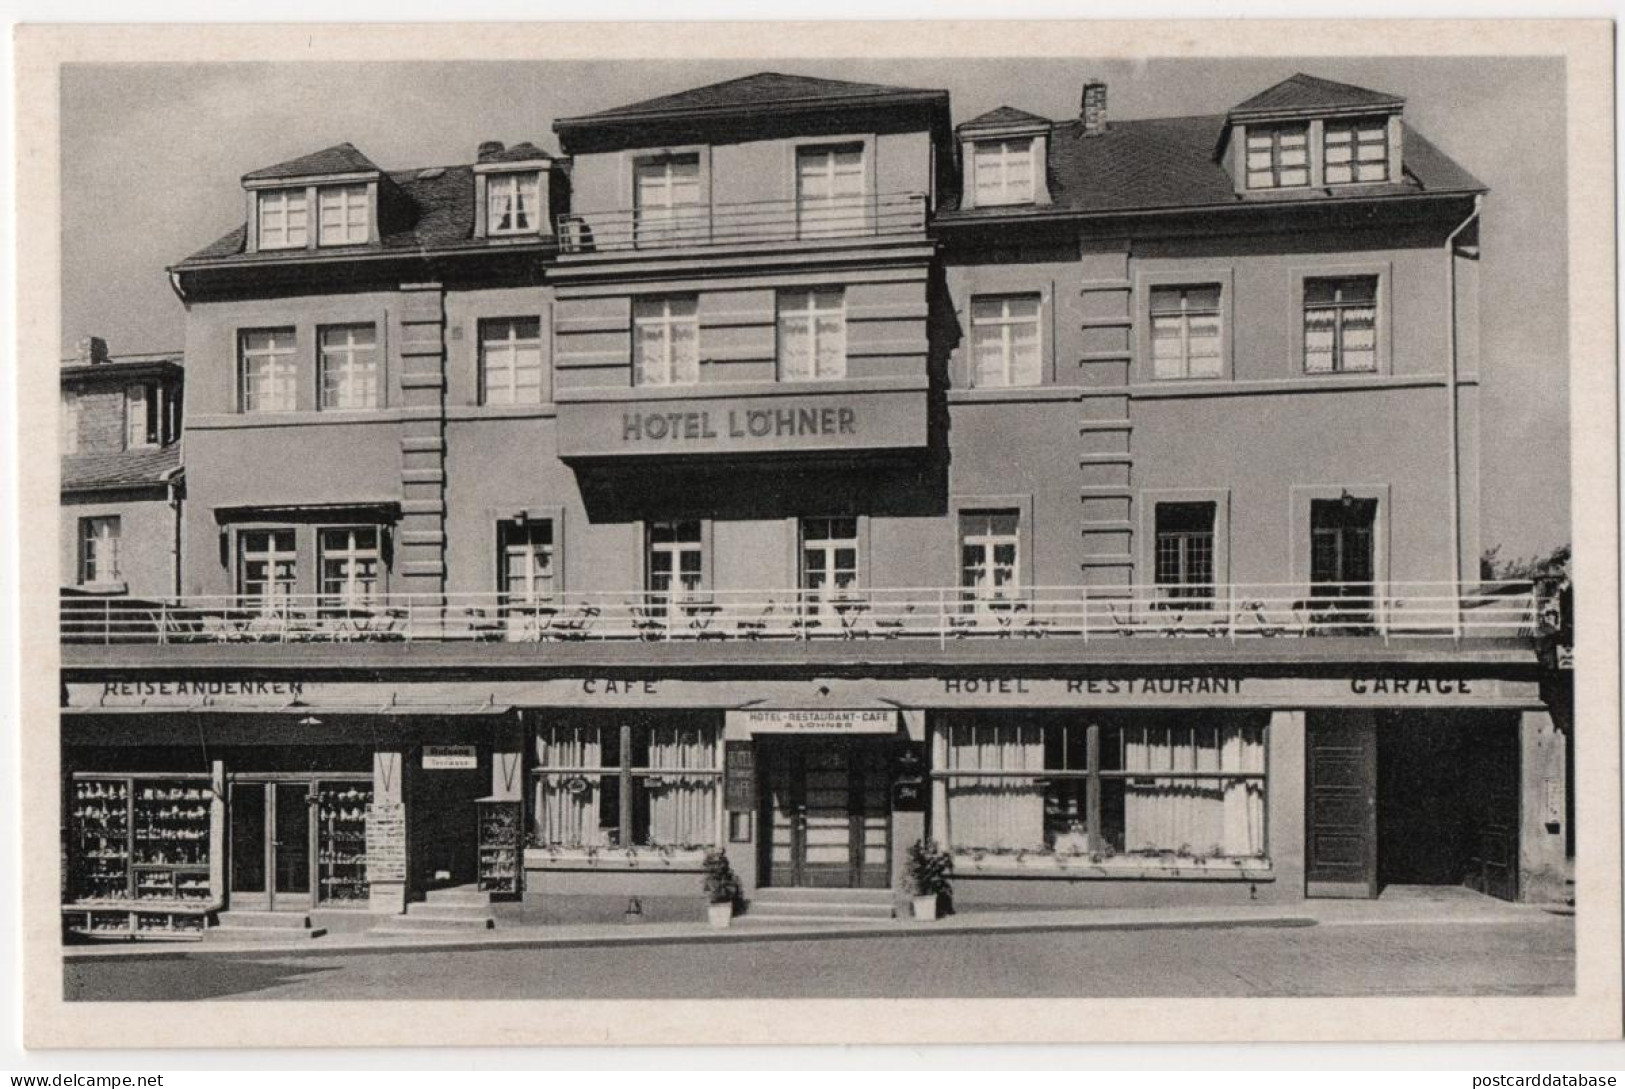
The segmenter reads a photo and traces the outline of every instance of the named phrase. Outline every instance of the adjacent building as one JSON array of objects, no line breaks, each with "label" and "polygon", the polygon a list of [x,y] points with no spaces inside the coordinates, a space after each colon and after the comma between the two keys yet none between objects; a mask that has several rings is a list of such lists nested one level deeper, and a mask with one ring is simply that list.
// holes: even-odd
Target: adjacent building
[{"label": "adjacent building", "polygon": [[186,497],[180,593],[119,611],[116,631],[65,631],[68,919],[78,929],[191,931],[217,913],[353,908],[384,929],[445,923],[435,906],[497,894],[499,916],[537,919],[698,916],[705,851],[725,847],[757,916],[804,911],[807,891],[868,909],[900,898],[906,848],[929,837],[955,856],[955,906],[1213,903],[1374,895],[1386,884],[1465,884],[1502,898],[1559,899],[1565,880],[1565,745],[1540,697],[1539,603],[1531,586],[1478,581],[1479,183],[1408,124],[1402,98],[1299,74],[1213,116],[1114,121],[1103,83],[1084,82],[1077,117],[1049,120],[1008,105],[955,125],[947,93],[766,73],[555,122],[559,150],[482,143],[472,164],[384,171],[347,143],[244,176],[245,225],[170,270],[187,309]]}]

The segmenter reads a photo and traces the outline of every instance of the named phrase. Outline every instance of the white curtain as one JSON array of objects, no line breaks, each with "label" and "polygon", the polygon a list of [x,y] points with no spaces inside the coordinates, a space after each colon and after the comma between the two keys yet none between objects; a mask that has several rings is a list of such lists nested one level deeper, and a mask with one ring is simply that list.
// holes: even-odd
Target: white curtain
[{"label": "white curtain", "polygon": [[[638,783],[647,792],[649,826],[648,845],[678,847],[714,844],[716,837],[716,777],[711,775],[677,774],[641,776]],[[650,729],[649,767],[659,769],[678,769],[689,772],[714,770],[718,765],[716,731],[696,728],[656,726]]]},{"label": "white curtain", "polygon": [[599,727],[590,726],[542,726],[536,736],[537,762],[541,772],[536,779],[534,813],[537,841],[544,846],[582,847],[601,847],[609,845],[608,831],[600,827],[598,816],[602,784],[601,774],[549,773],[548,768],[602,768],[602,747]]},{"label": "white curtain", "polygon": [[1181,778],[1180,773],[1203,772],[1263,773],[1265,767],[1262,725],[1226,723],[1181,726],[1125,726],[1125,771],[1143,774],[1126,782],[1124,804],[1124,843],[1126,851],[1182,851],[1193,856],[1254,857],[1264,854],[1264,781],[1260,779]]},{"label": "white curtain", "polygon": [[953,772],[978,771],[1031,771],[1035,778],[976,776],[950,776],[946,784],[949,838],[955,850],[1044,851],[1044,793],[1036,778],[1043,773],[1044,749],[1042,727],[1030,724],[983,724],[955,723],[950,727],[947,769]]}]

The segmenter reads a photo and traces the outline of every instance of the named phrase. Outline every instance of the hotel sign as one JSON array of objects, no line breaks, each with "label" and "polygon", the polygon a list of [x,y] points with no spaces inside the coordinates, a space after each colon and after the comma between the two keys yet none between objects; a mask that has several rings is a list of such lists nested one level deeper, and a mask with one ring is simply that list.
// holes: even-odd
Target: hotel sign
[{"label": "hotel sign", "polygon": [[728,734],[841,734],[894,734],[897,730],[898,719],[896,710],[745,710],[727,712]]},{"label": "hotel sign", "polygon": [[657,455],[696,455],[801,452],[831,452],[924,447],[927,435],[927,408],[925,390],[860,390],[795,395],[585,400],[560,399],[558,406],[559,451],[564,458],[612,458]]}]

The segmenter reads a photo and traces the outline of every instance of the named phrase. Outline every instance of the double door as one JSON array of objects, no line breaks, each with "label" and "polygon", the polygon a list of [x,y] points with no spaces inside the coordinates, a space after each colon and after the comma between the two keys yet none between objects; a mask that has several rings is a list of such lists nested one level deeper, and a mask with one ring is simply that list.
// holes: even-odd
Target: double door
[{"label": "double door", "polygon": [[306,910],[318,906],[340,906],[365,904],[367,893],[365,865],[365,809],[371,799],[371,780],[282,778],[244,779],[233,781],[230,792],[229,881],[231,907],[253,910]]},{"label": "double door", "polygon": [[890,884],[889,750],[881,743],[808,740],[761,744],[759,760],[764,787],[762,791],[762,884],[770,886],[885,888]]}]

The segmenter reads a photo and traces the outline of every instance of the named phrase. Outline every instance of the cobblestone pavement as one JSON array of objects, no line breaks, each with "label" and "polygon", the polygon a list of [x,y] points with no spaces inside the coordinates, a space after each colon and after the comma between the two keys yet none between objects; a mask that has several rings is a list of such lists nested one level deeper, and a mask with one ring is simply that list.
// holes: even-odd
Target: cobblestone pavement
[{"label": "cobblestone pavement", "polygon": [[65,965],[67,999],[159,1001],[198,999],[516,999],[886,997],[1540,995],[1572,993],[1574,973],[1573,919],[1532,912],[1520,919],[1452,925],[1406,922],[1258,929],[933,934],[699,945],[524,949],[404,950],[382,953],[216,958],[181,955],[164,959],[84,961]]}]

